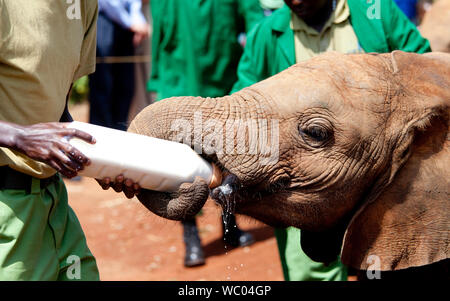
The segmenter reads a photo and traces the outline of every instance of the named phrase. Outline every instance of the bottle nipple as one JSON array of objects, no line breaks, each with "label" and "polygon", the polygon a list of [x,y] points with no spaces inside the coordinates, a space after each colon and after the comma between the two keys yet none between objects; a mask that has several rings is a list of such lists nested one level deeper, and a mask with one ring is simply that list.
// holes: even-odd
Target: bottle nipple
[{"label": "bottle nipple", "polygon": [[213,172],[209,186],[211,189],[216,187],[220,185],[222,182],[222,174],[218,166],[213,163],[211,163],[213,170]]}]

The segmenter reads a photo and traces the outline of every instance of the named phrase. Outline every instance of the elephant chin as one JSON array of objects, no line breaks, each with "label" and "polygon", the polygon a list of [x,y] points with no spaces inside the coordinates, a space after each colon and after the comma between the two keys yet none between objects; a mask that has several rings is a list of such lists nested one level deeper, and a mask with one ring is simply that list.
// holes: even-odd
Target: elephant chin
[{"label": "elephant chin", "polygon": [[344,218],[335,226],[325,231],[319,232],[315,232],[304,230],[302,230],[299,238],[301,247],[305,254],[313,260],[317,262],[330,263],[336,260],[340,253],[344,236],[349,220],[348,218]]}]

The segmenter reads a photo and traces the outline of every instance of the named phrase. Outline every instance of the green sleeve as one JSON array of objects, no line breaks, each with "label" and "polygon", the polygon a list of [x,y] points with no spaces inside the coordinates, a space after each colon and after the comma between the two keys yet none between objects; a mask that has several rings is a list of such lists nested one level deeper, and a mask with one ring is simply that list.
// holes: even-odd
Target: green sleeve
[{"label": "green sleeve", "polygon": [[260,81],[270,76],[267,71],[267,60],[269,49],[268,45],[271,39],[271,33],[266,33],[263,24],[259,23],[252,29],[248,35],[246,45],[238,66],[237,73],[238,79],[232,89],[231,94]]},{"label": "green sleeve", "polygon": [[391,0],[381,2],[381,10],[385,13],[381,15],[384,20],[383,25],[390,51],[399,50],[410,52],[420,53],[431,52],[429,41],[421,36],[421,35],[417,28],[396,5],[393,0]]},{"label": "green sleeve", "polygon": [[259,2],[259,0],[238,0],[238,11],[239,15],[244,17],[245,23],[245,30],[247,33],[260,21],[264,18],[264,14]]},{"label": "green sleeve", "polygon": [[158,81],[159,76],[158,75],[158,64],[160,51],[161,29],[161,23],[162,21],[160,17],[161,11],[159,1],[152,1],[151,6],[151,12],[152,16],[153,28],[151,43],[152,51],[151,50],[152,55],[151,60],[151,75],[149,80],[147,83],[147,91],[157,91]]}]

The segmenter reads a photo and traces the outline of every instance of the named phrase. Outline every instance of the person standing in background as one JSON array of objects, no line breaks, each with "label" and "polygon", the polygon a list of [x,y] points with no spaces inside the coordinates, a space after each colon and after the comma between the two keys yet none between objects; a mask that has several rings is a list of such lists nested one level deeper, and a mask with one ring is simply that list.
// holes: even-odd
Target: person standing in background
[{"label": "person standing in background", "polygon": [[[236,72],[238,63],[243,50],[238,41],[239,34],[248,31],[263,18],[263,13],[258,0],[164,0],[166,1],[152,1],[151,6],[153,21],[152,54],[152,74],[148,84],[148,91],[156,91],[158,100],[175,96],[189,96],[220,97],[228,94],[237,78]],[[188,267],[205,264],[205,260],[196,224],[196,219],[183,221],[183,232],[186,249],[184,264]],[[233,246],[245,246],[251,244],[254,240],[251,234],[240,230],[237,225],[233,214],[227,222],[229,231],[223,231],[223,237],[226,244]]]},{"label": "person standing in background", "polygon": [[154,102],[155,97],[155,93],[148,93],[146,89],[147,82],[150,78],[151,66],[151,46],[149,40],[151,40],[152,34],[152,28],[151,7],[150,9],[151,1],[149,0],[142,0],[142,12],[149,26],[149,36],[142,41],[139,46],[135,48],[135,55],[139,61],[135,65],[135,93],[130,107],[129,116],[130,121],[144,108]]},{"label": "person standing in background", "polygon": [[[134,94],[135,84],[134,64],[120,62],[116,63],[98,62],[95,73],[89,76],[90,100],[90,123],[126,131],[128,123],[128,115],[132,99]],[[142,4],[141,0],[98,0],[99,10],[97,40],[97,58],[114,57],[129,57],[134,55],[134,50],[149,34],[149,27],[141,10]]]}]

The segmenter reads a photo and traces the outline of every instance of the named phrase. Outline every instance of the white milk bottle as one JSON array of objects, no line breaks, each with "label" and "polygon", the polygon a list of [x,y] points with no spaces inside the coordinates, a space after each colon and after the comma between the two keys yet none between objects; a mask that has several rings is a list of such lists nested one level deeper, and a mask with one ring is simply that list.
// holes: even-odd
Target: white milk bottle
[{"label": "white milk bottle", "polygon": [[179,143],[112,129],[91,124],[74,121],[67,127],[78,129],[91,135],[97,140],[94,145],[77,138],[71,138],[69,142],[91,160],[91,164],[83,169],[78,175],[99,179],[110,177],[112,181],[121,174],[137,183],[143,188],[157,191],[170,192],[177,191],[182,183],[193,183],[196,176],[202,177],[209,183],[211,188],[220,185],[221,178],[219,169],[213,164],[206,161],[187,145]]}]

